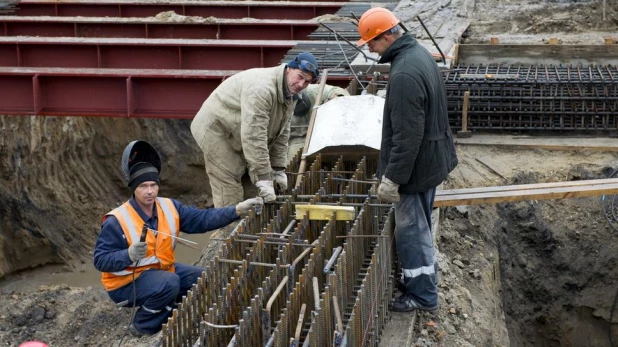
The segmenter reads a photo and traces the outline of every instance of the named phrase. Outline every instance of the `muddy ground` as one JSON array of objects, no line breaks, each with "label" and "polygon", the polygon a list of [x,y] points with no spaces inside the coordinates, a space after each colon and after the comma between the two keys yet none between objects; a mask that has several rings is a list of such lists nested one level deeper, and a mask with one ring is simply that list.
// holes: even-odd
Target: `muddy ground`
[{"label": "muddy ground", "polygon": [[[1,117],[0,122],[0,311],[0,346],[14,346],[31,339],[40,339],[52,346],[115,346],[124,334],[130,311],[116,309],[97,282],[80,285],[46,285],[40,278],[47,272],[67,271],[78,278],[92,272],[92,249],[99,227],[99,217],[128,197],[119,172],[119,157],[125,145],[135,138],[146,138],[157,147],[165,159],[161,195],[177,197],[184,202],[202,207],[207,206],[208,183],[203,176],[203,159],[190,134],[188,121],[67,118],[61,117]],[[419,322],[417,346],[608,346],[610,311],[618,284],[617,263],[618,235],[605,220],[598,197],[552,201],[537,201],[443,209],[438,238],[440,277],[440,309],[436,315],[425,314]],[[452,1],[437,1],[442,8],[465,6],[472,23],[465,36],[466,42],[487,42],[490,35],[538,43],[550,37],[569,38],[569,43],[601,43],[607,32],[616,32],[617,4],[609,0],[603,19],[602,1]],[[573,180],[606,177],[618,164],[615,153],[502,150],[461,145],[458,149],[461,163],[445,183],[445,188],[454,188]],[[152,346],[153,339],[125,338],[123,346]],[[498,177],[479,164],[475,159],[488,163],[507,179]]]}]

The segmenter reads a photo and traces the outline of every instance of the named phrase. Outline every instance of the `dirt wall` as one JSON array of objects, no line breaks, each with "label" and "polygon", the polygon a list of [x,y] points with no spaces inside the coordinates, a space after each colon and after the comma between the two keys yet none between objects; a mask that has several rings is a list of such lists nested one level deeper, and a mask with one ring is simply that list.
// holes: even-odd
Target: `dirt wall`
[{"label": "dirt wall", "polygon": [[209,186],[204,172],[202,155],[190,133],[188,120],[125,119],[65,117],[16,117],[0,116],[0,217],[0,278],[15,271],[51,263],[70,263],[75,260],[91,261],[92,248],[100,227],[100,220],[103,215],[129,197],[120,173],[120,158],[125,145],[135,139],[146,139],[158,149],[164,161],[161,178],[161,196],[176,197],[186,203],[204,206]]}]

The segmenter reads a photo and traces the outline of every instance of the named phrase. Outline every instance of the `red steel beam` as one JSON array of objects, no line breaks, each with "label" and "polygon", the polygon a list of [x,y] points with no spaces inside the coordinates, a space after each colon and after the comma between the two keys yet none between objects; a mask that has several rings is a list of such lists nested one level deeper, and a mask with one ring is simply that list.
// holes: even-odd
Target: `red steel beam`
[{"label": "red steel beam", "polygon": [[14,14],[22,16],[71,16],[94,17],[152,17],[162,12],[173,11],[178,15],[191,16],[229,18],[284,19],[308,19],[327,14],[334,14],[346,3],[338,0],[319,2],[300,0],[295,0],[291,2],[263,1],[232,1],[194,2],[128,1],[109,0],[91,1],[81,1],[77,0],[60,2],[56,0],[23,0],[17,5],[18,9]]},{"label": "red steel beam", "polygon": [[146,39],[66,38],[8,37],[0,37],[0,66],[9,67],[64,67],[87,68],[168,69],[240,70],[257,67],[265,67],[278,65],[289,50],[303,41],[200,40]]},{"label": "red steel beam", "polygon": [[74,37],[131,38],[205,39],[247,40],[251,39],[270,40],[300,40],[307,39],[309,35],[317,29],[319,24],[315,21],[299,20],[240,20],[220,19],[188,22],[184,23],[160,21],[149,19],[101,18],[49,17],[45,18],[37,17],[0,16],[0,22],[3,28],[2,36]]},{"label": "red steel beam", "polygon": [[[222,80],[239,71],[172,70],[86,69],[72,68],[0,68],[0,114],[11,115],[72,116],[134,117],[192,119],[210,93],[220,84]],[[349,84],[351,76],[329,76],[328,83],[344,87]]]}]

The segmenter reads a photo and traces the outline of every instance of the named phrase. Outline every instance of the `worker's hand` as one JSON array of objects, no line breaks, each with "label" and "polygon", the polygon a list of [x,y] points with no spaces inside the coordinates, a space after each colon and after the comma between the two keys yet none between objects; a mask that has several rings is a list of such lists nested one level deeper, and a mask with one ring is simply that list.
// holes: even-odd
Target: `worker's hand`
[{"label": "worker's hand", "polygon": [[284,171],[279,171],[277,170],[272,172],[272,176],[275,188],[280,193],[286,191],[288,186],[288,181],[287,176]]},{"label": "worker's hand", "polygon": [[273,184],[273,181],[269,180],[261,180],[257,182],[256,181],[255,185],[258,189],[258,196],[262,198],[263,198],[264,203],[267,203],[272,202],[276,200],[276,197]]},{"label": "worker's hand", "polygon": [[264,200],[260,197],[255,198],[251,198],[237,204],[235,208],[236,208],[236,214],[240,217],[247,216],[252,208],[255,209],[257,215],[261,214],[263,208]]},{"label": "worker's hand", "polygon": [[128,250],[131,261],[135,262],[145,257],[146,256],[147,248],[147,243],[145,242],[138,242],[136,243],[131,245]]},{"label": "worker's hand", "polygon": [[391,203],[400,202],[400,196],[398,192],[399,184],[394,183],[389,179],[382,175],[382,179],[380,185],[378,186],[378,190],[377,194],[378,200]]}]

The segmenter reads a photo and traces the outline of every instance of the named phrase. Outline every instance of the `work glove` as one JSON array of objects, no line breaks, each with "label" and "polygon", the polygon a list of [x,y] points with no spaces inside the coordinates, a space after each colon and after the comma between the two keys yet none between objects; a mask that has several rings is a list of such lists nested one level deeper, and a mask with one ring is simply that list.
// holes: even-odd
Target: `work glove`
[{"label": "work glove", "polygon": [[386,202],[393,203],[400,201],[400,196],[398,192],[399,184],[394,183],[389,179],[383,176],[381,182],[378,188],[377,196],[379,200]]},{"label": "work glove", "polygon": [[264,201],[260,196],[255,198],[251,198],[237,204],[235,208],[236,208],[236,214],[240,217],[247,216],[252,208],[255,209],[257,215],[261,214],[263,207]]},{"label": "work glove", "polygon": [[129,256],[132,262],[135,262],[145,257],[146,256],[147,248],[147,243],[145,242],[138,242],[131,245],[128,250]]},{"label": "work glove", "polygon": [[273,171],[272,176],[275,188],[279,193],[286,191],[288,186],[287,177],[287,176],[284,171]]},{"label": "work glove", "polygon": [[262,198],[263,198],[264,203],[267,203],[275,201],[276,197],[275,192],[273,185],[273,181],[269,180],[261,180],[257,182],[256,181],[255,185],[258,189],[258,196]]}]

